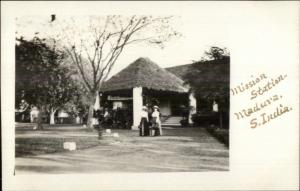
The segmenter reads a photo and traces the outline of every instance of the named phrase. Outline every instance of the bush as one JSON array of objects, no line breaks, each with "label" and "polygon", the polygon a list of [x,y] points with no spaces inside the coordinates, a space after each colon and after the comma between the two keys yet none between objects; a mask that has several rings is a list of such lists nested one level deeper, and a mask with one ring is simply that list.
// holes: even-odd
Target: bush
[{"label": "bush", "polygon": [[182,119],[184,120],[180,120],[180,123],[182,127],[190,125],[189,124],[187,119]]},{"label": "bush", "polygon": [[208,126],[212,124],[217,125],[219,123],[219,119],[217,113],[208,112],[206,113],[201,113],[193,114],[192,116],[192,120],[194,124],[199,125],[203,125]]},{"label": "bush", "polygon": [[[201,113],[193,114],[192,116],[192,120],[194,124],[198,125],[209,126],[213,124],[213,125],[218,126],[220,125],[220,113],[210,112],[203,112]],[[222,118],[223,126],[221,126],[225,129],[228,129],[229,127],[229,112],[222,112]]]}]

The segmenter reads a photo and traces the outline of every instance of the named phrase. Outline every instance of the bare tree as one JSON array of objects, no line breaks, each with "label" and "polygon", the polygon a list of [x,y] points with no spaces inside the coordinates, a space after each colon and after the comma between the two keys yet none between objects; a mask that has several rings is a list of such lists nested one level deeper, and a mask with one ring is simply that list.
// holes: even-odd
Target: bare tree
[{"label": "bare tree", "polygon": [[78,19],[72,17],[68,19],[60,20],[58,16],[55,20],[51,19],[51,26],[56,27],[55,31],[58,32],[55,38],[59,39],[62,47],[70,57],[71,64],[76,67],[80,81],[88,93],[90,101],[90,104],[88,116],[88,127],[92,129],[93,106],[96,97],[103,83],[108,77],[113,67],[123,51],[127,46],[142,42],[147,42],[145,43],[156,45],[162,48],[164,47],[164,43],[174,37],[181,36],[172,26],[170,22],[174,21],[172,17],[133,16],[127,17],[116,15],[111,15],[105,17],[91,16]]}]

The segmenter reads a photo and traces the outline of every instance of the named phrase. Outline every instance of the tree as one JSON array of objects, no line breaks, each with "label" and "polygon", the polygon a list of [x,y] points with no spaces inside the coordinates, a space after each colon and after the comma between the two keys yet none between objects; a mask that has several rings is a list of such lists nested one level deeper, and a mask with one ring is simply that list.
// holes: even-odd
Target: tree
[{"label": "tree", "polygon": [[230,87],[230,59],[228,50],[226,48],[212,47],[209,50],[204,52],[204,57],[199,61],[194,62],[189,70],[183,77],[187,83],[191,86],[191,91],[194,92],[197,99],[201,103],[202,109],[211,111],[213,102],[216,101],[218,105],[219,109],[219,118],[221,122],[223,119],[222,115],[225,113],[227,118],[229,119],[229,103],[230,99],[229,95]]},{"label": "tree", "polygon": [[52,27],[59,32],[55,34],[57,39],[60,39],[60,44],[62,48],[68,55],[71,61],[70,63],[75,66],[80,77],[80,81],[88,94],[90,102],[88,117],[88,126],[91,130],[92,128],[93,104],[95,103],[95,99],[103,83],[108,77],[113,67],[125,48],[130,45],[142,42],[145,42],[152,45],[156,45],[162,48],[164,47],[164,43],[173,37],[181,35],[171,27],[170,21],[172,17],[156,18],[149,16],[139,16],[125,17],[117,15],[110,15],[112,16],[100,17],[91,16],[78,19],[71,18],[63,20],[56,19],[51,23]]},{"label": "tree", "polygon": [[229,57],[230,55],[230,54],[226,47],[222,48],[215,46],[211,46],[209,50],[204,52],[204,55],[201,60],[203,61],[212,60],[220,60],[224,58],[225,57]]},{"label": "tree", "polygon": [[36,37],[31,40],[25,40],[22,38],[16,39],[17,42],[16,47],[16,101],[19,98],[18,93],[25,90],[26,94],[26,99],[29,103],[37,106],[41,112],[38,117],[39,125],[37,126],[41,127],[41,117],[45,111],[46,112],[50,113],[50,124],[54,124],[54,113],[65,104],[73,98],[74,94],[78,89],[71,79],[72,73],[69,72],[68,68],[61,66],[65,58],[65,54],[55,48],[55,42],[54,46],[50,47],[45,43],[46,39],[41,39]]},{"label": "tree", "polygon": [[230,54],[227,48],[222,48],[215,46],[211,46],[208,50],[204,52],[204,56],[200,60],[193,63],[193,68],[189,74],[184,77],[188,79],[187,81],[192,85],[193,89],[196,93],[200,99],[210,100],[209,102],[217,101],[219,106],[222,108],[229,108],[229,96],[230,64]]}]

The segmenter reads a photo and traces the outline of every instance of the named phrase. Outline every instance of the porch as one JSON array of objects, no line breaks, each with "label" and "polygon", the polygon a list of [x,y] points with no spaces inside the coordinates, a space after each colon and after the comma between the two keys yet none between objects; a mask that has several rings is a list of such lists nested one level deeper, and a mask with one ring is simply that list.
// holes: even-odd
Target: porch
[{"label": "porch", "polygon": [[189,108],[192,107],[196,108],[196,102],[194,96],[186,92],[178,93],[178,92],[154,90],[146,88],[140,87],[136,87],[131,89],[100,92],[100,105],[113,111],[120,110],[131,115],[132,124],[131,125],[132,129],[137,129],[140,122],[141,116],[142,106],[146,105],[150,108],[156,105],[160,108],[160,112],[163,119],[171,117],[176,117],[176,119],[181,119],[176,121],[176,125],[180,125],[179,120],[186,118],[187,120],[192,117],[188,115],[192,115],[192,111],[189,111]]}]

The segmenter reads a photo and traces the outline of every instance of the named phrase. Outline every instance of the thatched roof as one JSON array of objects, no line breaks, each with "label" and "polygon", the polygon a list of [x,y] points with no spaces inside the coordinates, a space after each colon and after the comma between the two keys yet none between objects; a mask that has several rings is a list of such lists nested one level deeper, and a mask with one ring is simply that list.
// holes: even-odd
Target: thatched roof
[{"label": "thatched roof", "polygon": [[184,81],[179,78],[175,75],[160,67],[148,58],[139,58],[127,67],[112,77],[107,81],[103,85],[100,91],[103,92],[122,90],[126,90],[131,89],[135,87],[141,87],[153,90],[175,92],[187,92],[188,88],[184,87]]},{"label": "thatched roof", "polygon": [[196,93],[202,96],[207,97],[213,96],[214,94],[218,94],[221,96],[226,96],[229,94],[230,74],[230,57],[225,57],[222,59],[218,60],[204,61],[200,61],[195,63],[166,68],[166,70],[174,74],[183,80],[190,85],[192,89],[196,89],[197,91]]},{"label": "thatched roof", "polygon": [[200,83],[202,81],[217,82],[223,82],[228,83],[229,81],[230,69],[229,65],[230,59],[229,57],[226,57],[220,60],[201,61],[190,64],[182,65],[173,67],[165,68],[168,71],[174,74],[178,77],[187,82],[187,78],[191,76],[189,75],[194,75]]}]

